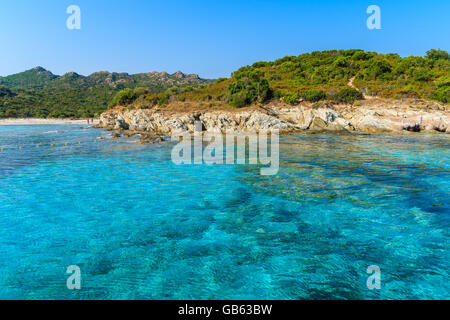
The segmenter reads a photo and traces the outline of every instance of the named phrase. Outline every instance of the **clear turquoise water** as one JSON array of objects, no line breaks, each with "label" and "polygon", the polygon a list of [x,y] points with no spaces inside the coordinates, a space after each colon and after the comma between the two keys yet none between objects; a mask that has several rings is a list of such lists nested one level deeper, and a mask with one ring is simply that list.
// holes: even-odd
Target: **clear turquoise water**
[{"label": "clear turquoise water", "polygon": [[[280,139],[280,170],[277,176],[261,176],[256,166],[173,165],[170,160],[171,144],[141,146],[135,143],[136,138],[94,141],[101,131],[68,125],[47,126],[0,126],[0,147],[6,148],[0,155],[0,299],[342,299],[450,299],[449,265],[450,187],[450,135],[391,135],[349,136],[324,134],[288,136]],[[66,288],[66,268],[70,265],[79,265],[82,273],[82,290],[72,292]],[[377,264],[381,269],[382,290],[368,291],[366,267]]]}]

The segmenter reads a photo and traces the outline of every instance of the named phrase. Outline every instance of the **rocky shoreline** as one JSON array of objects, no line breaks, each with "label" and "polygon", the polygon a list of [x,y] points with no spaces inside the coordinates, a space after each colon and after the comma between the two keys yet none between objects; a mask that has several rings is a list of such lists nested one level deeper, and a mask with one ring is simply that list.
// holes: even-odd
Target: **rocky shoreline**
[{"label": "rocky shoreline", "polygon": [[415,132],[450,133],[450,112],[446,106],[433,102],[421,100],[408,101],[379,99],[362,100],[352,105],[335,105],[328,103],[315,104],[303,103],[297,106],[291,106],[281,103],[273,103],[258,107],[239,109],[233,111],[215,110],[165,113],[164,108],[142,109],[133,109],[118,107],[108,110],[101,115],[98,127],[123,132],[127,135],[141,134],[144,142],[152,142],[162,135],[169,136],[174,133],[182,131],[194,132],[194,121],[201,121],[204,131],[217,133],[226,131],[243,132],[277,129],[282,133],[291,133],[300,131],[313,132],[321,131],[346,132]]}]

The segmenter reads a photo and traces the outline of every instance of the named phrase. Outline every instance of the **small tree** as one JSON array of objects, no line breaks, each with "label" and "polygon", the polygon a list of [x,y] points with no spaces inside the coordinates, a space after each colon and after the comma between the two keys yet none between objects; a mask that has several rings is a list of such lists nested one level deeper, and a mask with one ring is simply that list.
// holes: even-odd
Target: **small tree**
[{"label": "small tree", "polygon": [[129,88],[127,88],[118,92],[114,98],[112,104],[115,105],[128,105],[134,102],[137,98],[138,97],[135,91]]}]

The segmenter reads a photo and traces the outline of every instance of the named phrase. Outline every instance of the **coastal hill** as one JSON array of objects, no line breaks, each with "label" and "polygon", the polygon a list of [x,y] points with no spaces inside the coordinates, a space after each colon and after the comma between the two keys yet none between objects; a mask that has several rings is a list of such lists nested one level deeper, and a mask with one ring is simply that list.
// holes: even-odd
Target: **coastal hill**
[{"label": "coastal hill", "polygon": [[142,132],[153,132],[168,135],[178,130],[192,130],[194,120],[200,120],[205,130],[209,131],[278,129],[282,131],[317,130],[383,132],[388,131],[411,131],[450,132],[450,115],[448,107],[450,100],[450,55],[445,51],[432,49],[423,57],[401,57],[397,54],[381,54],[359,50],[332,50],[285,57],[272,62],[257,62],[250,66],[243,67],[233,73],[230,78],[217,79],[213,84],[199,89],[171,88],[159,94],[143,93],[127,89],[118,93],[113,102],[116,106],[101,115],[100,126],[109,129]]},{"label": "coastal hill", "polygon": [[360,50],[334,50],[308,53],[297,56],[289,56],[270,62],[257,62],[250,66],[243,67],[232,73],[231,77],[219,79],[209,86],[196,90],[188,91],[171,89],[157,95],[145,94],[140,100],[138,95],[124,101],[117,100],[118,104],[130,104],[130,100],[137,101],[134,105],[143,108],[150,107],[155,105],[164,106],[175,103],[192,102],[218,107],[233,107],[238,108],[254,105],[259,105],[275,100],[295,105],[302,101],[318,102],[328,101],[352,103],[356,100],[373,97],[398,99],[407,98],[434,100],[445,104],[450,102],[450,56],[446,51],[432,49],[423,57],[412,56],[403,58],[396,54],[382,54]]},{"label": "coastal hill", "polygon": [[88,76],[84,76],[73,72],[67,73],[61,76],[56,75],[41,67],[35,68],[16,74],[0,78],[0,118],[29,117],[77,118],[82,117],[94,117],[106,110],[116,94],[121,90],[128,88],[143,93],[160,93],[172,87],[190,87],[194,88],[211,83],[211,80],[201,79],[197,74],[185,74],[179,71],[173,74],[169,74],[165,72],[154,72],[137,74],[119,73],[111,73],[106,71],[96,72]]},{"label": "coastal hill", "polygon": [[0,77],[0,84],[11,89],[15,89],[19,88],[23,89],[28,88],[42,88],[59,77],[41,67],[35,67],[35,68],[16,74],[11,75],[6,77]]},{"label": "coastal hill", "polygon": [[29,117],[74,118],[98,116],[110,107],[157,111],[161,113],[224,110],[233,112],[250,108],[263,108],[268,105],[279,104],[294,106],[309,104],[316,109],[321,105],[348,104],[356,106],[372,99],[388,99],[392,102],[407,99],[445,106],[450,102],[450,56],[447,51],[431,49],[422,57],[417,56],[401,57],[396,53],[383,54],[354,49],[350,50],[332,50],[302,54],[298,56],[288,56],[271,62],[261,61],[232,72],[231,77],[214,80],[201,79],[196,75],[188,75],[178,72],[172,74],[154,72],[137,74],[98,72],[85,76],[72,72],[59,77],[40,67],[17,74],[0,78],[0,118]]},{"label": "coastal hill", "polygon": [[80,75],[74,72],[70,72],[60,76],[55,75],[49,71],[41,67],[35,67],[35,68],[16,74],[4,77],[0,77],[0,85],[13,89],[43,89],[52,88],[56,89],[65,88],[69,88],[78,89],[83,87],[106,86],[116,89],[119,88],[133,88],[139,86],[145,87],[152,91],[178,85],[195,85],[201,82],[207,82],[200,79],[198,75],[194,74],[185,74],[179,71],[171,75],[165,72],[154,72],[137,74],[119,73],[112,73],[105,71],[96,72],[88,76]]}]

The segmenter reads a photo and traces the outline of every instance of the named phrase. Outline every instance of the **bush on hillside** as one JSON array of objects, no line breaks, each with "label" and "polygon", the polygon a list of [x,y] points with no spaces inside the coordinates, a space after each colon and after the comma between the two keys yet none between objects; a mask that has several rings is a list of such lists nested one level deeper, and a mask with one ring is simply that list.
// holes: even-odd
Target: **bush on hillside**
[{"label": "bush on hillside", "polygon": [[259,68],[269,66],[270,64],[269,62],[261,61],[260,62],[256,62],[251,66],[254,68]]},{"label": "bush on hillside", "polygon": [[245,67],[232,74],[232,78],[233,80],[228,87],[228,93],[227,102],[231,105],[237,107],[242,107],[257,102],[264,102],[268,100],[272,97],[272,92],[267,81],[264,77],[264,73],[260,70],[255,70],[250,67]]},{"label": "bush on hillside", "polygon": [[135,93],[137,97],[145,95],[150,93],[150,90],[147,88],[142,87],[138,87],[134,89],[134,93]]},{"label": "bush on hillside", "polygon": [[229,96],[228,95],[227,101],[230,105],[239,108],[244,107],[252,103],[252,94],[251,94],[247,91],[241,91]]},{"label": "bush on hillside", "polygon": [[434,93],[431,97],[432,99],[437,100],[444,103],[450,103],[450,77],[448,76],[444,76],[436,80],[436,86],[437,88]]},{"label": "bush on hillside", "polygon": [[433,76],[430,70],[425,68],[420,68],[414,71],[414,80],[417,81],[425,81],[423,82],[429,81],[431,80]]},{"label": "bush on hillside", "polygon": [[132,103],[138,98],[145,95],[150,94],[150,90],[148,88],[142,87],[138,87],[134,89],[127,88],[120,90],[115,96],[112,101],[111,105],[120,105],[124,106],[128,105]]},{"label": "bush on hillside", "polygon": [[292,93],[294,94],[288,94],[283,97],[283,101],[288,104],[293,105],[297,105],[299,102],[300,96],[301,98],[300,94],[296,93]]},{"label": "bush on hillside", "polygon": [[129,87],[118,92],[114,98],[112,104],[115,105],[124,105],[122,106],[128,105],[134,102],[137,98],[138,97],[136,93],[131,89]]},{"label": "bush on hillside", "polygon": [[13,97],[15,95],[11,90],[4,86],[0,86],[0,97]]},{"label": "bush on hillside", "polygon": [[326,99],[327,95],[326,94],[323,90],[317,89],[313,89],[306,91],[303,95],[305,99],[306,100],[312,102],[318,102],[318,101]]},{"label": "bush on hillside", "polygon": [[450,103],[450,87],[445,87],[447,88],[442,88],[438,89],[432,97],[434,99],[444,103]]},{"label": "bush on hillside", "polygon": [[163,93],[160,97],[159,97],[157,101],[158,105],[163,106],[168,104],[171,96],[172,95],[168,92]]},{"label": "bush on hillside", "polygon": [[339,91],[332,95],[330,95],[330,99],[336,102],[345,103],[353,103],[357,100],[361,100],[364,98],[362,93],[359,91],[353,88],[346,88]]},{"label": "bush on hillside", "polygon": [[374,59],[374,60],[370,62],[370,63],[366,69],[363,74],[365,80],[375,80],[380,77],[392,71],[392,68],[388,61],[380,59]]}]

